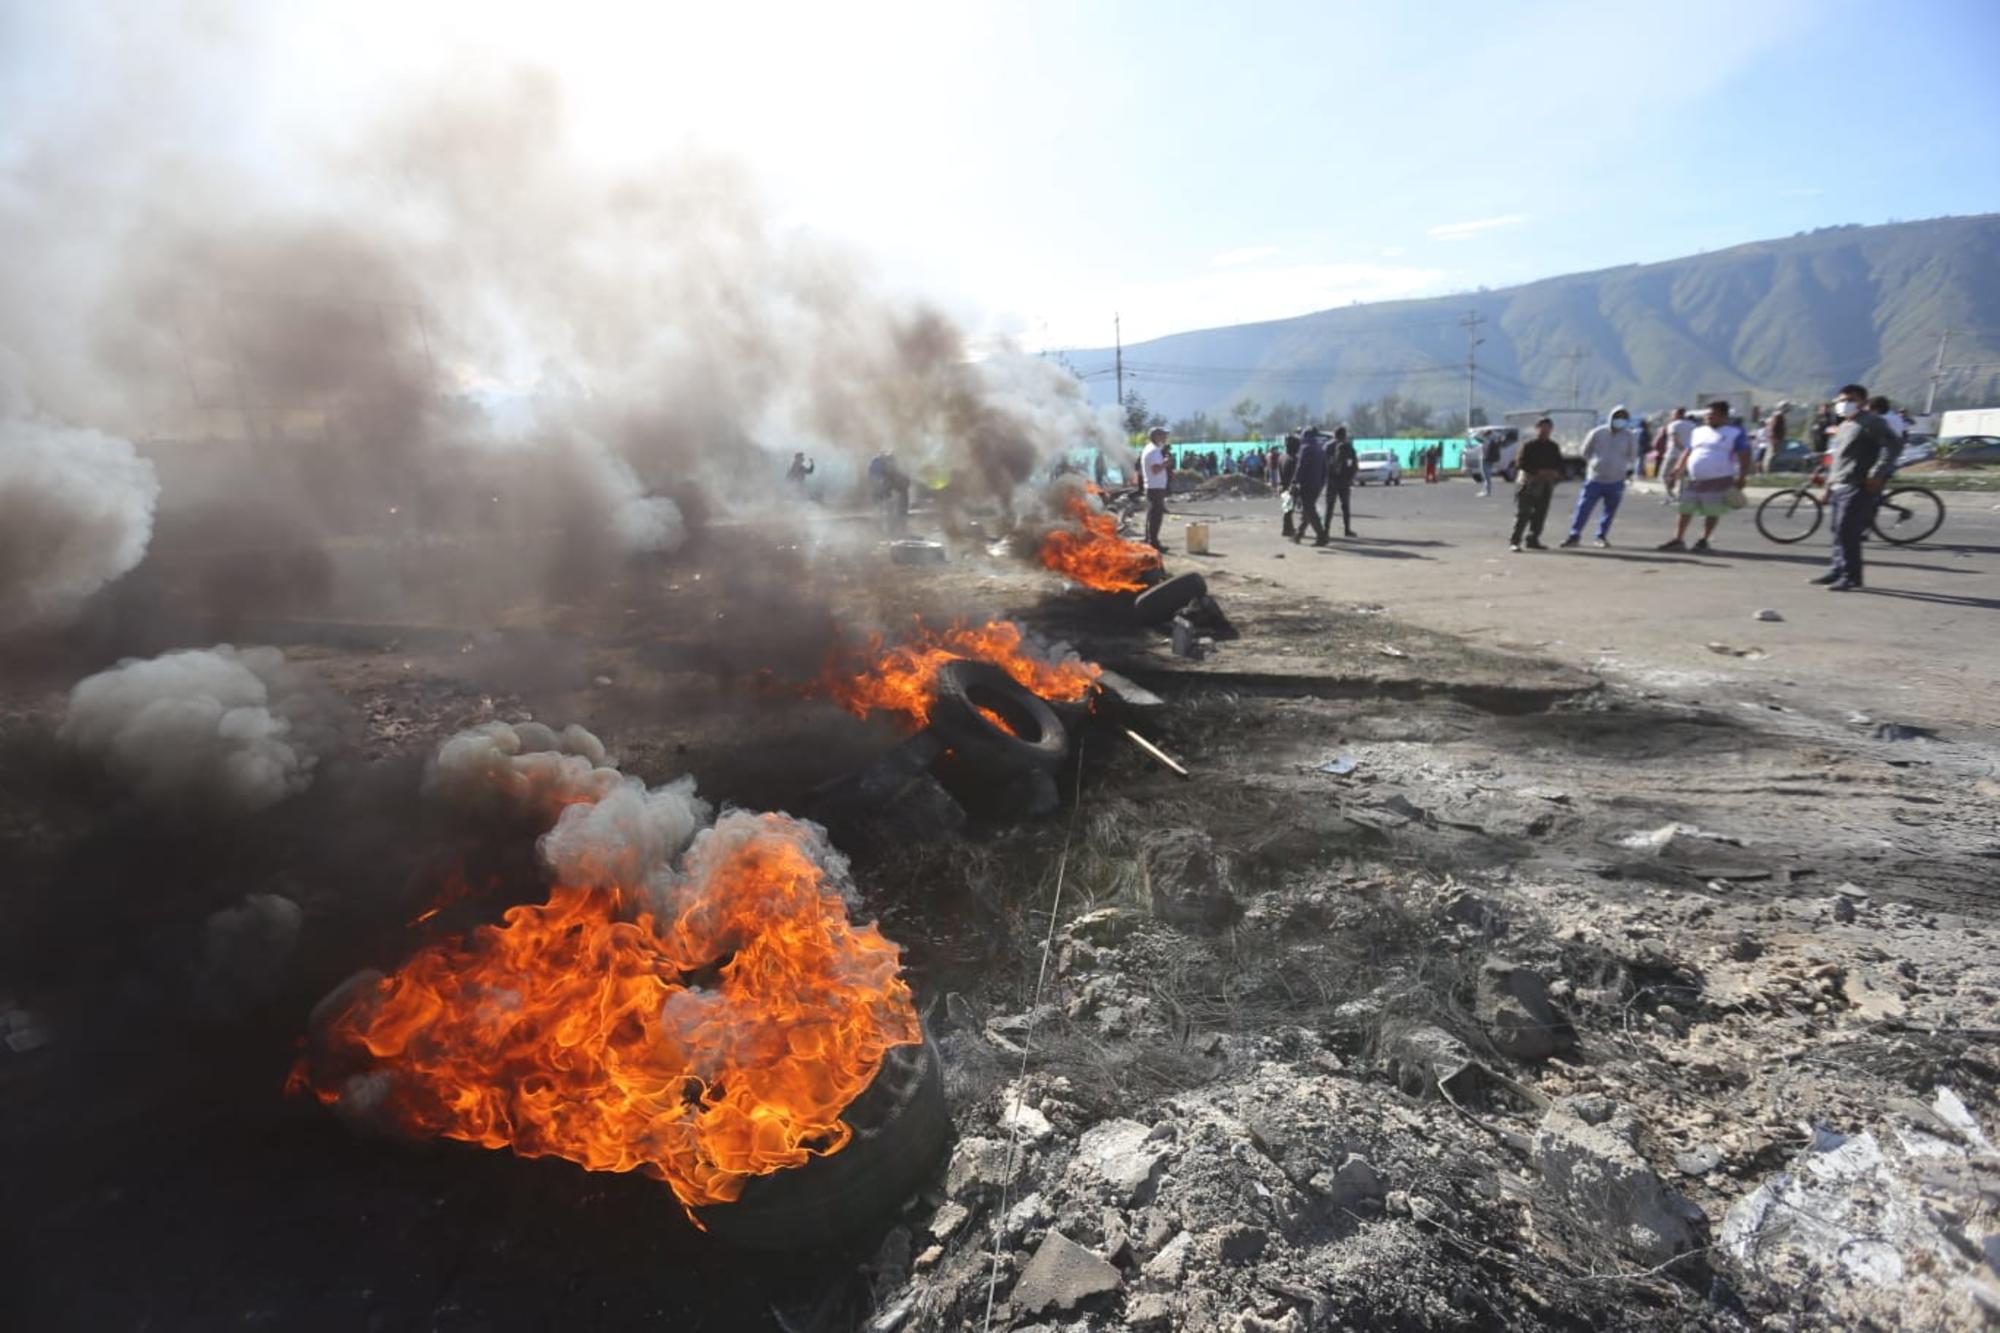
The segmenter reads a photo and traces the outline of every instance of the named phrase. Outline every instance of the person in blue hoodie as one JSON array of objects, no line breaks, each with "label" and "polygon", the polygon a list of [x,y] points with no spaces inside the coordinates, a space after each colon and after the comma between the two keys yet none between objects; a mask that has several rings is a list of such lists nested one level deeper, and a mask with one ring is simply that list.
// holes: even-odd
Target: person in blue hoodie
[{"label": "person in blue hoodie", "polygon": [[1310,522],[1316,532],[1315,546],[1327,546],[1330,541],[1326,521],[1320,512],[1319,501],[1328,479],[1327,436],[1315,426],[1303,432],[1294,483],[1298,498],[1293,539],[1295,544],[1303,537],[1306,523]]}]

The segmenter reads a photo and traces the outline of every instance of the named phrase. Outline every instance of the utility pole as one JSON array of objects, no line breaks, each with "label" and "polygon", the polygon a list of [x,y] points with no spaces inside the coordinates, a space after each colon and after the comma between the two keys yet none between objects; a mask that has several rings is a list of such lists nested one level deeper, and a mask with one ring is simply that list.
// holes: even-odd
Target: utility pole
[{"label": "utility pole", "polygon": [[1924,414],[1928,416],[1932,413],[1939,385],[1944,376],[1944,361],[1948,342],[1953,330],[1946,329],[1941,331],[1932,373],[1930,377]]},{"label": "utility pole", "polygon": [[1484,318],[1475,309],[1459,322],[1468,332],[1466,427],[1469,433],[1474,424],[1472,418],[1474,402],[1476,371],[1476,348],[1483,340],[1476,335],[1477,327],[1484,322]]},{"label": "utility pole", "polygon": [[1126,403],[1123,387],[1122,349],[1122,335],[1121,316],[1114,312],[1115,369],[1117,388],[1117,400],[1122,416]]},{"label": "utility pole", "polygon": [[1589,356],[1585,349],[1574,347],[1570,350],[1556,355],[1556,359],[1569,361],[1571,366],[1571,408],[1580,407],[1580,363]]}]

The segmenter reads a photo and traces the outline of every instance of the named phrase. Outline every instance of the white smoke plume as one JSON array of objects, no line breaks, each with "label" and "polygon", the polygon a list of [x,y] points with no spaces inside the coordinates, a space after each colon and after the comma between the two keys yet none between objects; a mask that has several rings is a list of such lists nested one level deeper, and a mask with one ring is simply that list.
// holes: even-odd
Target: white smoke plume
[{"label": "white smoke plume", "polygon": [[92,430],[74,429],[24,417],[0,417],[0,631],[58,623],[72,614],[92,593],[136,567],[148,547],[159,485],[152,463],[138,456],[130,442]]},{"label": "white smoke plume", "polygon": [[[938,311],[888,292],[828,241],[777,225],[739,168],[686,153],[637,173],[585,167],[572,149],[556,84],[530,72],[406,93],[355,116],[346,142],[293,145],[283,183],[197,144],[160,157],[121,101],[43,124],[11,171],[23,188],[0,192],[0,248],[48,257],[36,274],[0,272],[0,351],[21,391],[63,417],[154,438],[166,485],[162,509],[219,504],[202,528],[218,542],[257,523],[310,543],[399,531],[487,541],[477,571],[492,582],[675,550],[705,511],[738,503],[762,513],[778,480],[773,444],[861,461],[886,448],[927,483],[955,479],[964,495],[1016,508],[1022,483],[1062,451],[1119,441],[1115,410],[1091,407],[1077,381],[1053,364],[1007,352],[976,359],[961,329]],[[197,105],[207,89],[173,90]]]},{"label": "white smoke plume", "polygon": [[314,694],[277,648],[237,648],[224,644],[211,649],[173,651],[152,659],[130,659],[81,681],[72,689],[60,738],[81,753],[98,760],[149,805],[167,811],[230,815],[259,811],[306,790],[329,738]]},{"label": "white smoke plume", "polygon": [[426,793],[465,814],[527,820],[547,830],[538,844],[542,857],[559,882],[590,887],[638,889],[659,880],[708,819],[712,808],[695,794],[695,782],[688,776],[651,790],[637,777],[622,773],[597,737],[574,723],[557,732],[542,723],[488,723],[461,733],[444,743],[426,773]]}]

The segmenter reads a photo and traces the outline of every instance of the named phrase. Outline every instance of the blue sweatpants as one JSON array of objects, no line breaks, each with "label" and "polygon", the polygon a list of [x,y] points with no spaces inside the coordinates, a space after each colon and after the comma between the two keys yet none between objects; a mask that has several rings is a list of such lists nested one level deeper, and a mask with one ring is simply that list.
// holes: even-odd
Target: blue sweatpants
[{"label": "blue sweatpants", "polygon": [[1569,534],[1570,538],[1578,538],[1599,501],[1603,501],[1603,513],[1596,532],[1597,539],[1605,539],[1621,502],[1626,486],[1624,481],[1607,482],[1587,481],[1583,485],[1570,525]]}]

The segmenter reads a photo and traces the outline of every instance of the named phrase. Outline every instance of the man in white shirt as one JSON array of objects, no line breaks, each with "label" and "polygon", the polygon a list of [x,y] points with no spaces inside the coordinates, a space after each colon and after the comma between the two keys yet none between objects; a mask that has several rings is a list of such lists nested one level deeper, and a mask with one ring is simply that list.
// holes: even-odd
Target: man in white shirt
[{"label": "man in white shirt", "polygon": [[1685,407],[1675,407],[1668,428],[1667,448],[1660,474],[1663,480],[1664,496],[1661,504],[1672,504],[1675,498],[1678,486],[1678,465],[1685,456],[1696,425],[1688,416]]},{"label": "man in white shirt", "polygon": [[1637,463],[1641,446],[1638,434],[1631,428],[1629,410],[1622,404],[1611,409],[1609,424],[1596,427],[1586,437],[1582,449],[1586,477],[1562,547],[1573,547],[1579,544],[1582,529],[1601,500],[1604,511],[1596,529],[1595,546],[1608,547],[1608,533],[1622,500],[1628,478]]},{"label": "man in white shirt", "polygon": [[[1692,432],[1687,452],[1676,467],[1683,481],[1680,491],[1680,510],[1674,536],[1659,546],[1659,550],[1706,552],[1720,517],[1730,509],[1729,494],[1744,487],[1752,461],[1750,446],[1742,427],[1731,422],[1728,402],[1720,400],[1710,403],[1706,423]],[[1705,521],[1702,536],[1689,548],[1683,542],[1691,519],[1698,515]]]},{"label": "man in white shirt", "polygon": [[1165,428],[1154,428],[1149,435],[1149,442],[1142,455],[1141,466],[1148,505],[1145,541],[1163,554],[1166,549],[1159,538],[1164,518],[1172,461],[1167,448],[1169,433]]}]

